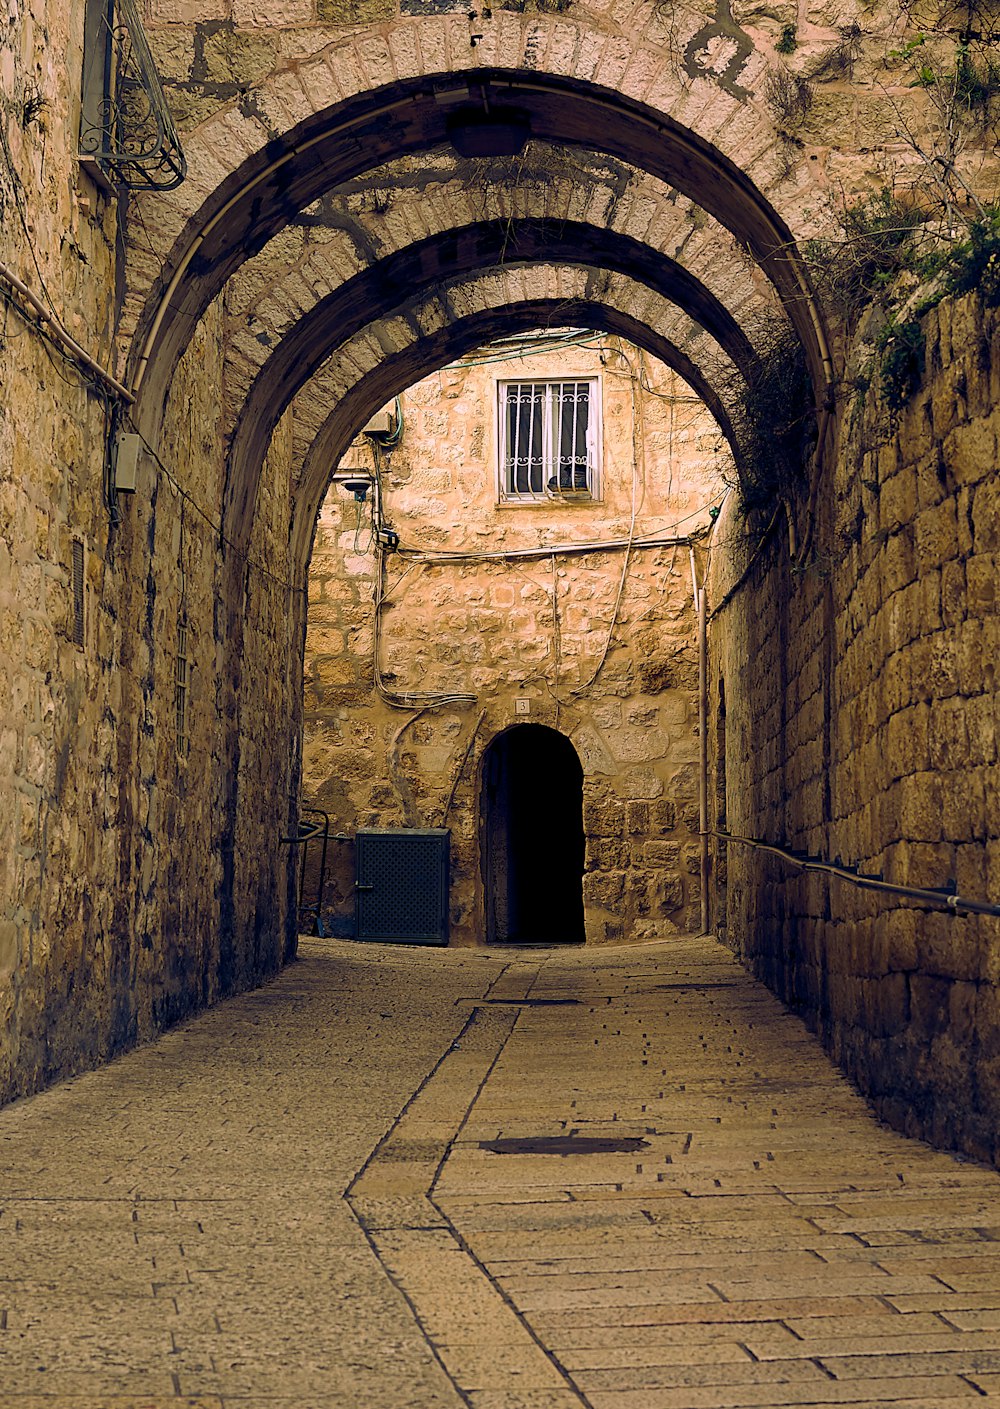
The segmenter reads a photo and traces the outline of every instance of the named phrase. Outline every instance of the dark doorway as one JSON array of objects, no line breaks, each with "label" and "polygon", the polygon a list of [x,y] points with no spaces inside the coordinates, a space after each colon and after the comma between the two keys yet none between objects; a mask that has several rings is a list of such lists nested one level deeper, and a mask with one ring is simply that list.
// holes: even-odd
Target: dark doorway
[{"label": "dark doorway", "polygon": [[575,749],[565,735],[543,725],[516,725],[493,740],[484,757],[482,840],[488,941],[495,943],[532,944],[582,943],[585,937],[582,886],[584,843],[582,813],[583,771]]}]

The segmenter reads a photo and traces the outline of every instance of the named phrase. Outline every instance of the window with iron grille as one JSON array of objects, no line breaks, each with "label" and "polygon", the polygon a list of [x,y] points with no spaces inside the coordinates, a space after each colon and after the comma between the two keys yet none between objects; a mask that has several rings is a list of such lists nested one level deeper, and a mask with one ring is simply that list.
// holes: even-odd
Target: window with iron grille
[{"label": "window with iron grille", "polygon": [[186,756],[188,749],[188,725],[187,716],[189,669],[187,654],[187,628],[184,619],[179,619],[177,631],[177,652],[175,662],[175,700],[176,750],[179,756]]},{"label": "window with iron grille", "polygon": [[85,564],[84,545],[82,539],[72,539],[72,583],[73,607],[71,627],[71,638],[74,645],[82,648],[85,643]]},{"label": "window with iron grille", "polygon": [[599,461],[599,385],[596,379],[579,380],[502,382],[498,384],[501,452],[500,477],[501,500],[526,501],[555,498],[584,499],[597,497]]}]

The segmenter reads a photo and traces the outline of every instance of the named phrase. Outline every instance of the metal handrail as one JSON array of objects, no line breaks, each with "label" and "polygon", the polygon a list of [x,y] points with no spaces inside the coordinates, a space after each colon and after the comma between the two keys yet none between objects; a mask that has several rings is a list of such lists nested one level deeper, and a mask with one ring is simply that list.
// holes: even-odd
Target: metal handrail
[{"label": "metal handrail", "polygon": [[775,844],[715,829],[707,829],[701,834],[744,845],[773,854],[802,871],[831,875],[861,888],[890,894],[944,907],[952,913],[965,912],[1000,917],[1000,905],[991,902],[966,898],[956,894],[954,888],[921,888],[905,886],[885,881],[881,876],[864,874],[841,863],[826,862],[803,853],[795,853]]},{"label": "metal handrail", "polygon": [[[330,832],[330,816],[322,809],[311,807],[301,807],[297,833],[293,836],[279,837],[280,844],[303,846],[299,866],[298,926],[300,932],[304,932],[303,921],[305,917],[311,917],[312,933],[323,938],[322,913],[327,865],[328,847],[329,841],[350,841],[354,839],[350,834]],[[314,902],[306,904],[304,898],[308,850],[309,843],[317,838],[322,841],[319,878]],[[318,819],[312,823],[306,820],[307,815]]]}]

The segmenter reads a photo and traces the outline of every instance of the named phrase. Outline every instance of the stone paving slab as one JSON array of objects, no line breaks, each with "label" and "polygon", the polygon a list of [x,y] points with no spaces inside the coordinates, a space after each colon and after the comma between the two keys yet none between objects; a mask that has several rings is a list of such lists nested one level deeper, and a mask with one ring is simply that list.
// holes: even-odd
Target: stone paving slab
[{"label": "stone paving slab", "polygon": [[[304,940],[301,960],[267,988],[230,1002],[106,1068],[0,1112],[0,1409],[585,1409],[782,1409],[815,1404],[940,1409],[1000,1398],[1000,1176],[884,1130],[798,1022],[710,940],[680,939],[622,950],[439,951]],[[502,1151],[484,1141],[644,1140],[644,1148]]]}]

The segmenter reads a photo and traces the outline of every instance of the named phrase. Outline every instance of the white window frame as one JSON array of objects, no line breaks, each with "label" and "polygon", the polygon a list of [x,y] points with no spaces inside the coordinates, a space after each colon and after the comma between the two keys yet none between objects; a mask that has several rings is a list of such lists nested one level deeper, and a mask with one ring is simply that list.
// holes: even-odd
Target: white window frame
[{"label": "white window frame", "polygon": [[[520,506],[533,504],[590,503],[601,498],[602,427],[601,378],[593,376],[562,375],[541,378],[525,377],[498,380],[495,402],[497,434],[497,490],[499,503],[506,506]],[[508,388],[524,386],[543,388],[542,423],[543,460],[542,487],[538,492],[512,490],[508,484],[507,467],[508,459],[507,426]],[[550,488],[555,456],[553,407],[556,403],[555,388],[569,384],[588,386],[587,461],[587,487],[583,490]]]}]

